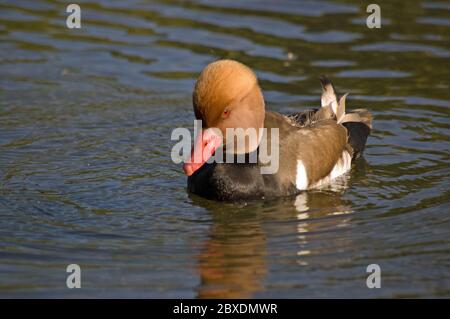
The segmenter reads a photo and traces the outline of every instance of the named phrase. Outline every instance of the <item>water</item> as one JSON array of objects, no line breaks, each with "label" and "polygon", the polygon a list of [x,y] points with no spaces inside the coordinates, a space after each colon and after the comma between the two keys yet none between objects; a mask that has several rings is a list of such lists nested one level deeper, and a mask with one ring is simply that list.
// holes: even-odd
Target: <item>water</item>
[{"label": "water", "polygon": [[[180,298],[203,297],[450,297],[450,199],[449,182],[450,142],[449,43],[450,6],[445,2],[401,1],[378,2],[382,10],[382,29],[368,29],[365,24],[366,8],[357,1],[265,1],[78,1],[82,10],[82,30],[65,28],[65,1],[0,1],[0,297],[165,297]],[[374,128],[364,158],[356,162],[351,172],[330,189],[304,193],[295,198],[241,203],[218,203],[188,195],[182,168],[170,160],[171,130],[176,127],[193,127],[191,93],[196,76],[207,63],[219,58],[235,58],[253,67],[261,81],[268,109],[288,113],[319,105],[319,74],[329,74],[340,92],[349,92],[348,106],[368,108],[375,115]],[[82,289],[66,289],[66,265],[78,263],[82,270]],[[366,266],[373,263],[381,267],[382,289],[366,288]]]}]

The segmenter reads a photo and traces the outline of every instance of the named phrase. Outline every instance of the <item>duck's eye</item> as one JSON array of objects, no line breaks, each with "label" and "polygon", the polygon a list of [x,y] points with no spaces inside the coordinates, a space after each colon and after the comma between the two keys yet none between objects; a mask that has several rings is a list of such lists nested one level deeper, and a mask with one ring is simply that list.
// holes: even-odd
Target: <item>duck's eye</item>
[{"label": "duck's eye", "polygon": [[225,118],[229,116],[230,110],[227,108],[226,107],[222,114],[222,117]]}]

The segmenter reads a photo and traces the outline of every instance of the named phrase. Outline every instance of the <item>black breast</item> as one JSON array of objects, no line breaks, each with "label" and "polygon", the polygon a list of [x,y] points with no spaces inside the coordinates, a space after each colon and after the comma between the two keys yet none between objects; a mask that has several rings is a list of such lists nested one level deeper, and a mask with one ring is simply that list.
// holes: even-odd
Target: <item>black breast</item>
[{"label": "black breast", "polygon": [[231,201],[252,198],[262,198],[264,195],[264,181],[260,172],[260,168],[258,164],[240,163],[215,163],[209,164],[207,163],[192,175],[188,179],[188,191],[206,198],[224,201]]}]

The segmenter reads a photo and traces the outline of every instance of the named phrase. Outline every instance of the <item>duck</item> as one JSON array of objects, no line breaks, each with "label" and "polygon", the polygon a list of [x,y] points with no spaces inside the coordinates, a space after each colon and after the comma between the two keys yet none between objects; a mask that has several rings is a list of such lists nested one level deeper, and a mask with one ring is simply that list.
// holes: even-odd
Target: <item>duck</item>
[{"label": "duck", "polygon": [[[195,119],[201,121],[201,131],[197,136],[183,165],[184,172],[187,176],[187,186],[188,192],[205,198],[220,201],[234,201],[272,198],[296,195],[303,191],[325,187],[335,179],[351,170],[352,162],[362,155],[372,128],[373,117],[367,109],[356,109],[346,113],[345,106],[347,94],[339,97],[331,81],[324,75],[319,77],[322,89],[320,107],[290,114],[283,114],[272,111],[266,111],[264,97],[256,75],[249,67],[235,60],[224,59],[215,61],[207,65],[200,74],[195,84],[192,100]],[[256,133],[252,136],[243,138],[244,143],[236,142],[236,138],[227,134],[230,129],[252,130]],[[274,171],[268,172],[267,156],[262,156],[270,151],[279,164]]]}]

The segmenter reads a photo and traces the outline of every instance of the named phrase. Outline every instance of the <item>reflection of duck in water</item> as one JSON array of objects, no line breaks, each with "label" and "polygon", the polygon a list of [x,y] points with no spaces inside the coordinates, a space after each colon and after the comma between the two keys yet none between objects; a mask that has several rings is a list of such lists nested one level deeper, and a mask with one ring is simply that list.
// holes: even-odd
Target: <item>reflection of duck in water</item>
[{"label": "reflection of duck in water", "polygon": [[[325,227],[330,228],[346,226],[349,221],[345,218],[325,218],[325,217],[352,211],[351,202],[342,198],[342,194],[346,186],[346,180],[341,180],[339,186],[318,191],[305,192],[294,197],[264,201],[252,201],[244,204],[238,203],[231,203],[221,204],[194,196],[190,197],[194,203],[206,208],[211,214],[213,221],[208,238],[204,243],[198,260],[199,272],[201,280],[198,290],[198,298],[249,298],[260,292],[264,292],[266,279],[269,272],[269,263],[274,262],[274,255],[293,256],[293,261],[300,266],[308,264],[308,255],[321,254],[321,245],[317,236],[310,237],[310,234]],[[267,244],[275,241],[282,246],[281,250]],[[334,243],[339,246],[345,239],[338,239]],[[281,243],[277,238],[282,238],[286,245]]]},{"label": "reflection of duck in water", "polygon": [[[299,213],[311,211],[310,205],[321,211],[321,215],[327,215],[331,214],[335,215],[341,213],[350,213],[351,211],[350,207],[342,203],[341,196],[348,187],[349,175],[343,175],[334,179],[327,184],[322,186],[319,190],[314,190],[307,192],[302,192],[295,197],[294,207]],[[321,210],[325,209],[325,211]]]},{"label": "reflection of duck in water", "polygon": [[[193,96],[194,109],[196,118],[203,121],[203,130],[195,143],[191,157],[184,165],[184,170],[188,177],[188,187],[190,192],[209,198],[219,200],[234,200],[254,198],[270,198],[297,194],[302,190],[320,187],[350,170],[352,160],[360,155],[364,149],[367,137],[370,133],[372,117],[366,110],[359,109],[349,113],[345,112],[345,94],[339,101],[331,82],[325,77],[321,78],[323,90],[321,108],[287,116],[274,112],[265,112],[264,99],[256,77],[250,69],[241,63],[230,60],[221,60],[210,64],[203,70],[196,84]],[[245,163],[205,163],[221,149],[233,157],[244,154]],[[269,145],[275,154],[269,154],[279,165],[275,173],[262,174],[263,168],[267,168],[267,163],[262,157],[261,145]],[[227,138],[226,129],[255,129],[253,137],[243,137],[244,145],[233,144],[238,137]],[[253,163],[248,160],[256,152],[257,162]],[[273,139],[278,147],[279,153],[272,147]],[[272,128],[278,131],[278,137],[272,133]],[[261,129],[268,129],[264,133]]]},{"label": "reflection of duck in water", "polygon": [[266,235],[262,227],[262,220],[250,212],[240,213],[239,214],[214,216],[214,224],[211,229],[209,238],[205,243],[199,258],[201,284],[198,290],[198,298],[250,298],[254,293],[264,290],[264,282],[267,272],[267,265],[266,256],[267,252],[266,241]]}]

